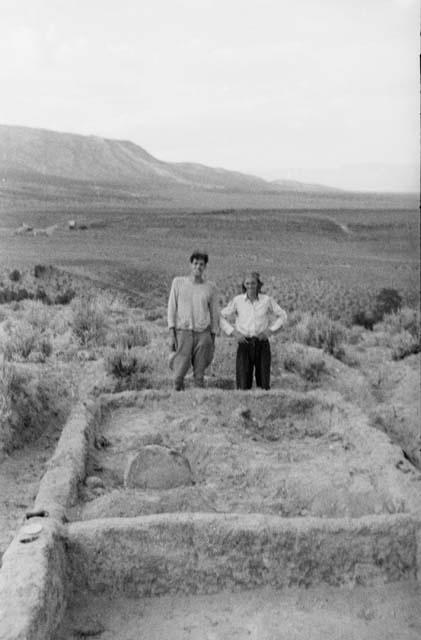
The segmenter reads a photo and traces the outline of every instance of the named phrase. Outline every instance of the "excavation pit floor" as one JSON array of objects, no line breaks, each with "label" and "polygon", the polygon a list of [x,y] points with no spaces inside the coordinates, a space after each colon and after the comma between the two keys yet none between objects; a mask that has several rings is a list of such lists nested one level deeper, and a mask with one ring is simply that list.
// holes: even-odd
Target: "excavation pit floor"
[{"label": "excavation pit floor", "polygon": [[336,588],[323,585],[306,589],[289,589],[281,591],[265,588],[236,593],[226,592],[204,596],[162,596],[158,598],[133,599],[80,592],[74,599],[54,640],[73,640],[93,636],[106,640],[161,640],[165,638],[178,640],[333,640],[419,640],[421,633],[420,587],[411,580],[373,587]]},{"label": "excavation pit floor", "polygon": [[[136,406],[121,406],[111,410],[101,426],[88,461],[88,476],[94,476],[96,482],[80,486],[80,501],[70,514],[72,520],[87,520],[106,517],[127,517],[169,512],[266,513],[289,517],[309,516],[335,518],[388,514],[411,511],[411,498],[419,492],[420,483],[398,470],[399,451],[361,417],[341,405],[312,393],[272,392],[218,392],[146,393],[137,399]],[[163,488],[126,488],[124,477],[129,459],[143,447],[151,444],[171,448],[184,456],[191,467],[193,482],[187,486]]]}]

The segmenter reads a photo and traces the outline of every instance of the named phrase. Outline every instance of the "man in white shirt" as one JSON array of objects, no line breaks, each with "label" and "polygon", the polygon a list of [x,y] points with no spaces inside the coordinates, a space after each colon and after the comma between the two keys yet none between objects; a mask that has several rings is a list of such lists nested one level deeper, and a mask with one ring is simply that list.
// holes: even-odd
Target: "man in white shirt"
[{"label": "man in white shirt", "polygon": [[168,304],[168,326],[170,334],[170,350],[175,354],[171,361],[174,374],[174,384],[176,390],[184,390],[184,378],[190,366],[193,366],[194,385],[198,387],[203,387],[205,370],[213,359],[215,336],[219,328],[219,318],[215,284],[205,280],[204,274],[208,261],[207,253],[196,251],[190,256],[190,275],[185,277],[175,277],[172,283]]},{"label": "man in white shirt", "polygon": [[[265,389],[270,389],[270,371],[271,357],[269,337],[278,332],[285,323],[287,318],[286,312],[280,307],[272,297],[261,293],[261,289],[263,285],[258,272],[251,272],[245,276],[242,285],[243,293],[234,297],[221,312],[220,326],[227,335],[234,336],[238,342],[236,361],[236,385],[238,389],[251,389],[253,382],[253,371],[256,379],[256,386]],[[229,321],[230,317],[235,316],[235,322],[234,327]],[[274,321],[270,322],[274,316]]]}]

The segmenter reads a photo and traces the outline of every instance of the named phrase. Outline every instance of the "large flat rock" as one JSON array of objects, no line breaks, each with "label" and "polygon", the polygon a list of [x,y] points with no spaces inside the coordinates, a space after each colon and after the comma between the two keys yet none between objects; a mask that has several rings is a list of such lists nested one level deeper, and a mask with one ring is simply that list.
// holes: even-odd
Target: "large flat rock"
[{"label": "large flat rock", "polygon": [[166,489],[193,484],[193,478],[191,468],[187,459],[176,450],[158,445],[148,445],[143,447],[129,459],[125,472],[125,486],[129,488],[152,489]]}]

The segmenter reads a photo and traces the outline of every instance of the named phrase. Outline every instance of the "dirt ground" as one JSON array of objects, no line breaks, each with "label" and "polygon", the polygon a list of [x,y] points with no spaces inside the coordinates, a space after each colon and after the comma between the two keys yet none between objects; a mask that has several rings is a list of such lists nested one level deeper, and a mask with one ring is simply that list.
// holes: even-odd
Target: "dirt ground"
[{"label": "dirt ground", "polygon": [[[418,493],[421,476],[409,465],[404,472],[396,468],[402,456],[397,448],[388,445],[384,437],[369,425],[364,415],[354,406],[341,402],[335,394],[276,392],[229,392],[210,390],[182,394],[168,393],[163,398],[153,393],[144,397],[142,405],[114,410],[103,425],[102,434],[107,440],[107,448],[92,451],[88,472],[99,480],[98,486],[81,488],[82,503],[73,514],[73,519],[131,516],[168,511],[258,512],[278,514],[283,516],[358,517],[369,514],[392,513],[412,510]],[[131,457],[144,445],[160,443],[186,456],[193,473],[194,485],[164,489],[128,489],[124,487],[124,471]]]},{"label": "dirt ground", "polygon": [[54,640],[73,640],[94,636],[106,640],[138,640],[142,638],[152,640],[231,640],[418,640],[421,634],[420,587],[411,582],[401,582],[377,587],[332,588],[325,585],[307,589],[290,589],[280,592],[267,588],[238,593],[224,592],[208,596],[169,596],[139,600],[101,596],[79,593]]},{"label": "dirt ground", "polygon": [[[152,399],[149,406],[120,409],[111,414],[102,431],[111,445],[92,452],[89,473],[101,478],[103,485],[92,490],[81,487],[81,502],[71,515],[74,519],[110,516],[128,516],[161,511],[193,510],[245,512],[258,511],[293,516],[358,517],[367,513],[391,513],[407,510],[406,497],[420,493],[421,475],[401,454],[400,447],[413,445],[419,431],[419,357],[413,356],[395,364],[385,357],[385,350],[364,345],[360,367],[352,370],[337,362],[319,391],[294,394],[289,386],[283,401],[270,394],[260,403],[258,393],[243,394],[240,402],[235,393],[212,390],[213,400],[208,402],[200,392],[189,391],[166,403]],[[249,639],[262,640],[381,640],[415,640],[421,636],[420,588],[411,583],[400,583],[348,589],[315,588],[280,592],[264,589],[241,593],[224,593],[211,596],[177,596],[138,600],[81,594],[70,608],[56,640],[95,637],[124,640],[163,638],[201,640]],[[36,441],[0,460],[0,554],[6,549],[26,511],[33,503],[45,465],[53,452],[60,432],[52,427]],[[123,473],[127,458],[144,440],[145,435],[159,433],[164,444],[182,452],[190,461],[196,483],[191,487],[148,494],[123,488]],[[376,446],[378,430],[385,431],[397,445],[392,461]],[[347,400],[348,412],[338,406],[338,393]],[[390,467],[384,476],[382,466],[387,460]],[[409,489],[403,498],[398,484]],[[91,385],[98,375],[92,371]]]},{"label": "dirt ground", "polygon": [[61,432],[61,427],[52,426],[40,436],[38,440],[26,445],[22,448],[14,451],[9,455],[1,454],[0,469],[0,558],[10,543],[18,527],[23,520],[26,512],[30,509],[37,494],[39,484],[43,474],[45,464],[52,455]]},{"label": "dirt ground", "polygon": [[[0,559],[13,538],[18,528],[23,521],[26,513],[32,508],[45,468],[46,464],[53,454],[64,425],[63,419],[52,421],[47,428],[38,438],[26,443],[20,448],[15,449],[8,454],[0,451]],[[78,369],[79,378],[85,381],[81,385],[87,394],[94,385],[99,376],[97,363],[86,363],[83,368]],[[74,403],[77,399],[79,392],[75,391]]]}]

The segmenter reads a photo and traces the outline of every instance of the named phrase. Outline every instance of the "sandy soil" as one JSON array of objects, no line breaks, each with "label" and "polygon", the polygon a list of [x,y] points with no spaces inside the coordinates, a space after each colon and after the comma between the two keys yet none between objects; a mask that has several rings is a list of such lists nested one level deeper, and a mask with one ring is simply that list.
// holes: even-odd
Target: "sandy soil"
[{"label": "sandy soil", "polygon": [[161,640],[165,638],[175,640],[418,640],[421,634],[420,589],[411,581],[376,587],[356,587],[352,589],[340,589],[322,586],[305,590],[295,589],[278,592],[267,588],[238,593],[224,592],[209,596],[170,596],[140,600],[99,596],[79,593],[54,640],[71,640],[94,636],[106,640]]}]

